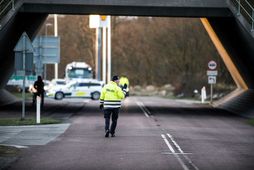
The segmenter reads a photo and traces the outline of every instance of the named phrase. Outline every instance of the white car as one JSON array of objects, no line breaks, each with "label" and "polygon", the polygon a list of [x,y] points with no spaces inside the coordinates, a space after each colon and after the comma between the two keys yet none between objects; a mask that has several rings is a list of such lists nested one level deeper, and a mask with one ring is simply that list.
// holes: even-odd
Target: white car
[{"label": "white car", "polygon": [[53,97],[57,100],[61,100],[64,98],[70,97],[73,98],[90,98],[94,100],[98,100],[100,96],[100,92],[103,86],[103,82],[95,80],[90,80],[92,81],[86,80],[80,80],[78,81],[72,81],[65,85],[60,87],[56,86],[48,90],[46,94],[49,97]]},{"label": "white car", "polygon": [[66,83],[65,79],[52,79],[51,81],[45,80],[47,81],[43,80],[44,82],[44,89],[46,93],[51,89],[54,89],[63,87],[67,84]]}]

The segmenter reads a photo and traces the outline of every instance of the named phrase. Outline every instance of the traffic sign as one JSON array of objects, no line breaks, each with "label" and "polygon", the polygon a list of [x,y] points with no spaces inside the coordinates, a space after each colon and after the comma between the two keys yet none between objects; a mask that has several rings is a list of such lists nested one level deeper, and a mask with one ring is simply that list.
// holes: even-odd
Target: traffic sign
[{"label": "traffic sign", "polygon": [[212,70],[216,69],[217,65],[218,64],[214,61],[212,60],[208,62],[208,68]]},{"label": "traffic sign", "polygon": [[99,16],[101,15],[90,15],[89,18],[89,27],[92,28],[101,28],[105,27],[108,28],[110,23],[110,16],[103,15]]},{"label": "traffic sign", "polygon": [[55,64],[60,62],[60,39],[59,37],[47,36],[39,36],[35,38],[33,42],[34,52],[34,57],[35,71],[37,75],[42,75],[43,71],[43,64]]},{"label": "traffic sign", "polygon": [[38,64],[38,60],[41,60],[42,64],[52,64],[59,63],[60,61],[60,39],[59,37],[51,36],[39,36],[35,38],[33,42],[34,52],[34,64]]},{"label": "traffic sign", "polygon": [[31,40],[30,39],[26,33],[25,31],[21,36],[14,49],[15,53],[15,67],[16,75],[24,76],[25,73],[25,75],[29,75],[32,73],[33,67],[33,63],[34,51]]},{"label": "traffic sign", "polygon": [[208,76],[217,76],[218,75],[218,71],[216,70],[208,70],[207,73]]},{"label": "traffic sign", "polygon": [[26,32],[24,32],[21,36],[19,40],[14,49],[15,52],[20,52],[25,51],[27,53],[33,53],[34,51],[32,43]]},{"label": "traffic sign", "polygon": [[216,76],[208,76],[208,84],[216,84]]}]

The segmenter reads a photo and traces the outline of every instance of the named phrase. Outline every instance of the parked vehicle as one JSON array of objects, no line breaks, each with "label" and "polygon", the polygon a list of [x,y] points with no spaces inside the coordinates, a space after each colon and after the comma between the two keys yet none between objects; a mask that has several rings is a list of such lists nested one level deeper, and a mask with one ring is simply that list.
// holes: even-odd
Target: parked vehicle
[{"label": "parked vehicle", "polygon": [[91,66],[90,66],[84,62],[73,62],[68,64],[67,63],[65,70],[65,79],[68,81],[82,79],[93,79],[93,74]]},{"label": "parked vehicle", "polygon": [[45,91],[47,91],[51,89],[52,88],[60,88],[65,86],[66,84],[66,80],[64,79],[52,79],[48,84],[44,86]]},{"label": "parked vehicle", "polygon": [[[10,86],[15,88],[18,92],[22,92],[23,86],[23,76],[12,75],[8,82],[7,81],[7,86]],[[33,85],[34,81],[36,80],[36,76],[32,75],[28,76],[26,76],[25,85],[25,90],[26,92],[29,91],[30,86]]]},{"label": "parked vehicle", "polygon": [[57,100],[61,100],[64,98],[90,98],[94,100],[98,100],[100,96],[100,92],[103,86],[103,82],[96,80],[73,80],[75,81],[71,81],[64,86],[61,87],[57,86],[54,87],[49,89],[46,94],[49,97],[53,97]]}]

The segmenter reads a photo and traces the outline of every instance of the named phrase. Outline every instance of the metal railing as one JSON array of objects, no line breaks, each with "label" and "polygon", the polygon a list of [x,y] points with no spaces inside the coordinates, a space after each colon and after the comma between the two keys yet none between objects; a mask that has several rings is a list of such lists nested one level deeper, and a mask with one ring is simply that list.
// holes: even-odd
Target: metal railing
[{"label": "metal railing", "polygon": [[0,21],[4,16],[6,14],[11,10],[15,10],[15,0],[0,0]]},{"label": "metal railing", "polygon": [[238,16],[242,15],[247,21],[251,26],[251,30],[253,33],[254,29],[254,1],[252,0],[231,0],[231,3],[235,6],[237,10],[237,14]]}]

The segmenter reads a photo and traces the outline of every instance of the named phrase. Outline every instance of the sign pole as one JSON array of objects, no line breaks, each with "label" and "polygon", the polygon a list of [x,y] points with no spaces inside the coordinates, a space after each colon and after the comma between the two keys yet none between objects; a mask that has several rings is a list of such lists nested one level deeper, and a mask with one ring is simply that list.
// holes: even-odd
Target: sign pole
[{"label": "sign pole", "polygon": [[24,32],[20,37],[14,49],[15,53],[15,69],[17,72],[17,74],[19,74],[24,77],[23,78],[22,97],[22,109],[21,120],[24,120],[25,118],[25,91],[26,79],[26,75],[28,71],[32,71],[33,67],[33,46],[30,39],[29,39],[28,35]]},{"label": "sign pole", "polygon": [[25,59],[26,61],[25,56],[25,54],[26,50],[25,52],[26,46],[25,48],[26,42],[26,38],[24,34],[22,38],[23,46],[22,52],[23,56],[22,55],[23,59],[23,80],[22,95],[22,115],[21,120],[24,120],[25,118],[25,74],[26,70],[25,65]]},{"label": "sign pole", "polygon": [[213,100],[213,84],[211,84],[210,91],[210,104],[212,104]]},{"label": "sign pole", "polygon": [[210,104],[214,103],[213,102],[213,84],[216,84],[216,77],[218,73],[217,70],[215,70],[217,66],[217,63],[214,61],[212,60],[208,62],[208,66],[209,70],[207,72],[208,78],[208,82],[210,85]]}]

